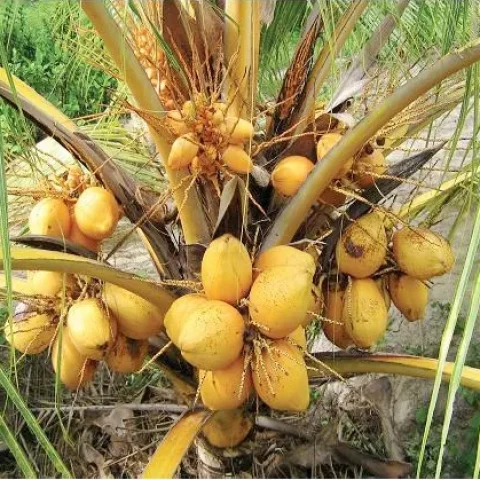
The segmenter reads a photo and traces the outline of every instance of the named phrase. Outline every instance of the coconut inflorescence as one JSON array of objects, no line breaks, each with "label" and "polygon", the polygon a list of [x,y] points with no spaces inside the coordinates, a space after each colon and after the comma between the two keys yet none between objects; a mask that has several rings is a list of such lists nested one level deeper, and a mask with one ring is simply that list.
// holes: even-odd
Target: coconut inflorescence
[{"label": "coconut inflorescence", "polygon": [[168,112],[165,118],[165,126],[174,138],[167,162],[169,167],[175,170],[190,169],[194,174],[210,179],[216,186],[216,178],[219,173],[223,173],[228,177],[234,174],[246,175],[252,172],[254,165],[250,155],[251,147],[245,145],[253,140],[254,132],[254,126],[247,120],[235,116],[227,115],[227,105],[212,98],[207,98],[203,93],[193,94],[191,99],[184,102],[180,110],[173,109]]}]

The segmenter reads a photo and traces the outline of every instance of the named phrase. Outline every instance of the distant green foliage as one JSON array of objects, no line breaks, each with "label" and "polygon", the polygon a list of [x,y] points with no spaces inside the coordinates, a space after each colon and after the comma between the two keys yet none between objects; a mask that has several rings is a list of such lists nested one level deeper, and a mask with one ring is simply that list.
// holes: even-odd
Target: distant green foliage
[{"label": "distant green foliage", "polygon": [[[116,81],[106,74],[78,61],[73,54],[64,48],[67,34],[71,38],[76,36],[76,32],[70,28],[71,23],[79,20],[70,17],[75,10],[68,0],[43,0],[39,2],[28,2],[17,0],[1,0],[0,5],[0,40],[7,53],[8,66],[12,74],[20,78],[58,107],[68,116],[74,118],[101,112],[109,102],[112,93],[116,87]],[[13,153],[22,146],[18,139],[21,131],[25,140],[32,136],[38,141],[39,133],[32,126],[25,129],[25,125],[19,121],[18,114],[8,106],[0,103],[0,127],[6,141],[8,153]]]}]

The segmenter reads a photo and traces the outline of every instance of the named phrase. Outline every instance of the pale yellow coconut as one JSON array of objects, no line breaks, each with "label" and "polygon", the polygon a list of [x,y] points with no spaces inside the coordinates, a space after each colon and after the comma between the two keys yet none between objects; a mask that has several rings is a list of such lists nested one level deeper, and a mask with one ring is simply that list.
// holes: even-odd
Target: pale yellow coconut
[{"label": "pale yellow coconut", "polygon": [[347,332],[343,317],[343,309],[344,305],[345,291],[338,286],[332,285],[326,291],[324,296],[325,306],[323,315],[325,319],[322,323],[322,330],[329,341],[341,349],[345,349],[355,344]]},{"label": "pale yellow coconut", "polygon": [[76,348],[70,337],[68,328],[64,327],[63,332],[58,334],[53,345],[51,356],[52,364],[54,372],[59,372],[59,378],[64,385],[71,390],[75,390],[87,384],[93,379],[97,365],[98,363],[81,354]]},{"label": "pale yellow coconut", "polygon": [[110,349],[105,360],[110,370],[120,373],[126,374],[136,372],[140,370],[147,354],[149,345],[147,340],[137,340],[128,338],[121,334],[118,334],[114,345]]},{"label": "pale yellow coconut", "polygon": [[363,278],[368,277],[375,273],[385,261],[387,249],[387,238],[384,224],[380,216],[375,213],[371,213],[363,216],[346,228],[338,242],[336,248],[336,259],[339,270],[356,278]]},{"label": "pale yellow coconut", "polygon": [[81,246],[85,248],[94,252],[98,252],[100,248],[101,241],[91,238],[84,234],[79,228],[75,220],[75,216],[72,216],[72,222],[69,237],[68,239],[73,243]]},{"label": "pale yellow coconut", "polygon": [[200,389],[202,403],[208,408],[212,410],[228,410],[238,408],[248,399],[252,392],[253,387],[250,366],[244,366],[245,356],[242,354],[230,365],[224,369],[213,371],[206,371],[200,370],[199,375],[201,388]]},{"label": "pale yellow coconut", "polygon": [[393,253],[396,261],[400,269],[406,274],[420,280],[426,280],[436,276],[442,275],[448,272],[453,268],[455,259],[451,248],[448,242],[441,236],[427,229],[421,228],[404,227],[393,235]]},{"label": "pale yellow coconut", "polygon": [[256,275],[261,272],[269,268],[287,266],[298,267],[299,269],[306,270],[313,275],[315,272],[316,267],[314,259],[311,255],[291,246],[284,245],[280,245],[271,248],[265,251],[258,256],[254,263],[254,271]]},{"label": "pale yellow coconut", "polygon": [[159,333],[162,329],[164,316],[166,312],[139,296],[127,290],[112,284],[108,283],[104,285],[103,298],[113,315],[117,320],[119,332],[128,337],[139,340],[146,339]]},{"label": "pale yellow coconut", "polygon": [[254,166],[251,158],[245,151],[242,147],[235,145],[229,145],[222,154],[222,160],[228,168],[232,171],[236,173],[243,174],[247,174],[251,172]]},{"label": "pale yellow coconut", "polygon": [[257,328],[266,336],[276,339],[285,337],[305,322],[311,303],[312,276],[311,272],[293,267],[270,267],[259,274],[252,287],[249,299],[249,313]]},{"label": "pale yellow coconut", "polygon": [[80,195],[74,208],[75,222],[82,233],[86,236],[95,240],[102,240],[108,238],[114,231],[118,223],[120,216],[120,212],[118,204],[112,193],[104,188],[100,187],[89,187]]},{"label": "pale yellow coconut", "polygon": [[253,427],[253,423],[249,417],[240,410],[237,409],[233,410],[216,411],[203,428],[202,433],[211,445],[218,448],[232,448],[242,443],[248,435]]},{"label": "pale yellow coconut", "polygon": [[185,120],[180,111],[176,110],[172,110],[167,112],[165,119],[166,124],[172,131],[176,136],[180,136],[188,133],[189,129],[185,122]]},{"label": "pale yellow coconut", "polygon": [[355,180],[359,187],[364,188],[370,187],[372,185],[378,180],[378,176],[383,174],[386,172],[387,168],[385,159],[381,150],[375,149],[372,153],[363,155],[356,159],[353,166],[355,173]]},{"label": "pale yellow coconut", "polygon": [[423,319],[425,315],[425,311],[428,303],[428,287],[422,281],[407,275],[395,274],[388,275],[388,287],[393,303],[404,316],[411,322]]},{"label": "pale yellow coconut", "polygon": [[30,213],[28,222],[29,230],[32,235],[43,235],[63,238],[67,238],[70,232],[71,224],[70,212],[66,204],[61,199],[55,198],[45,198],[35,204]]},{"label": "pale yellow coconut", "polygon": [[229,116],[225,118],[225,122],[229,143],[237,144],[246,142],[252,139],[254,132],[254,128],[252,124],[248,121],[237,117]]},{"label": "pale yellow coconut", "polygon": [[32,355],[41,353],[49,346],[54,336],[56,327],[53,316],[48,314],[26,313],[15,317],[11,322],[7,321],[5,325],[3,334],[5,338],[14,348],[23,353]]},{"label": "pale yellow coconut", "polygon": [[83,355],[94,360],[100,360],[104,358],[110,347],[114,344],[117,334],[117,324],[116,320],[101,301],[95,298],[91,298],[76,302],[70,308],[67,315],[67,325],[70,337],[77,350]]},{"label": "pale yellow coconut", "polygon": [[184,358],[191,364],[199,369],[212,371],[226,368],[238,358],[243,348],[243,337],[245,329],[245,325],[243,317],[234,307],[222,301],[214,300],[208,300],[196,308],[188,315],[178,341],[178,345]]},{"label": "pale yellow coconut", "polygon": [[179,338],[183,327],[188,316],[196,307],[202,304],[206,301],[206,297],[201,294],[188,294],[180,297],[172,303],[164,318],[164,324],[167,334],[174,344],[178,346],[179,342]]},{"label": "pale yellow coconut", "polygon": [[247,295],[252,284],[252,264],[247,250],[243,244],[233,236],[229,234],[225,234],[211,242],[204,255],[201,267],[201,277],[206,296],[209,299],[221,300],[234,305]]},{"label": "pale yellow coconut", "polygon": [[69,292],[76,288],[75,280],[72,275],[67,275],[61,272],[45,271],[29,271],[27,275],[27,279],[30,290],[33,294],[48,296],[55,296],[64,291]]},{"label": "pale yellow coconut", "polygon": [[352,280],[347,289],[344,301],[343,318],[347,333],[357,346],[364,348],[369,348],[376,344],[384,335],[387,327],[387,310],[384,298],[374,280],[368,278],[366,279],[356,279]]},{"label": "pale yellow coconut", "polygon": [[301,156],[290,156],[281,160],[276,166],[272,173],[271,178],[272,184],[277,193],[287,197],[290,197],[296,194],[314,167],[314,164],[308,158]]},{"label": "pale yellow coconut", "polygon": [[177,138],[172,145],[167,162],[169,167],[176,170],[185,168],[189,166],[199,150],[198,140],[193,133],[187,133]]},{"label": "pale yellow coconut", "polygon": [[253,374],[253,381],[257,394],[267,405],[276,410],[289,411],[305,411],[309,404],[309,388],[307,371],[302,352],[296,347],[283,340],[271,341],[268,349],[264,348],[261,353],[256,352],[252,362]]},{"label": "pale yellow coconut", "polygon": [[[316,150],[317,156],[317,161],[321,161],[337,144],[343,137],[340,133],[332,132],[323,135],[320,139],[317,144]],[[348,174],[351,170],[353,165],[353,156],[344,162],[341,168],[334,178],[342,178]]]}]

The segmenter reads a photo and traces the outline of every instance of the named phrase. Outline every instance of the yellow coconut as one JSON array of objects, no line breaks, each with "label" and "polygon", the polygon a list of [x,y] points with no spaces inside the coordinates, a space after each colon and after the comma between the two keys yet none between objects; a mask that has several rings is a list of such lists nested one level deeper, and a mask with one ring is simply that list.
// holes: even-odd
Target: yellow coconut
[{"label": "yellow coconut", "polygon": [[68,328],[64,327],[62,332],[58,334],[53,344],[51,357],[53,369],[57,373],[59,370],[59,378],[64,385],[71,390],[75,390],[86,384],[92,380],[98,363],[81,354],[76,348],[70,337]]},{"label": "yellow coconut", "polygon": [[283,340],[271,341],[268,348],[262,348],[261,353],[256,352],[252,363],[253,371],[252,375],[256,392],[267,405],[276,410],[295,411],[303,411],[307,409],[309,402],[309,388],[307,371],[302,351]]},{"label": "yellow coconut", "polygon": [[167,113],[165,119],[166,125],[171,129],[175,136],[179,136],[183,135],[189,132],[189,129],[185,122],[181,112],[177,110],[172,110]]},{"label": "yellow coconut", "polygon": [[68,207],[61,199],[53,198],[45,198],[35,204],[30,213],[28,222],[30,233],[34,235],[44,235],[56,237],[67,238],[70,232],[71,224],[70,213]]},{"label": "yellow coconut", "polygon": [[105,356],[109,349],[114,344],[117,334],[117,322],[100,300],[93,298],[77,301],[70,308],[67,315],[67,325],[70,337],[76,348],[83,355],[94,360],[100,360]]},{"label": "yellow coconut", "polygon": [[109,351],[106,357],[106,362],[109,368],[113,371],[126,374],[135,372],[141,369],[145,358],[148,352],[148,341],[131,339],[119,333],[115,342],[115,343]]},{"label": "yellow coconut", "polygon": [[287,341],[297,347],[304,351],[307,349],[307,342],[305,329],[301,326],[300,326],[291,333],[286,337]]},{"label": "yellow coconut", "polygon": [[313,285],[310,294],[310,298],[311,298],[307,316],[304,322],[302,322],[302,327],[306,328],[312,321],[318,319],[318,316],[322,313],[324,301],[322,293],[320,289],[317,286]]},{"label": "yellow coconut", "polygon": [[433,277],[442,275],[450,271],[454,265],[454,257],[453,252],[449,244],[444,238],[428,229],[405,227],[398,231],[393,236],[393,253],[396,261],[399,267],[404,273],[420,280],[425,280]]},{"label": "yellow coconut", "polygon": [[12,322],[7,321],[4,328],[4,337],[13,347],[23,353],[32,355],[40,353],[46,349],[50,344],[54,336],[56,326],[52,315],[31,313],[26,313],[15,316]]},{"label": "yellow coconut", "polygon": [[385,173],[387,169],[385,159],[381,150],[375,149],[372,153],[363,155],[354,161],[354,166],[356,183],[362,188],[366,188],[374,184],[378,179],[378,175],[381,175]]},{"label": "yellow coconut", "polygon": [[222,160],[229,169],[236,173],[243,174],[247,174],[251,172],[254,166],[251,158],[245,151],[241,146],[233,145],[229,145],[222,154]]},{"label": "yellow coconut", "polygon": [[184,358],[192,365],[203,370],[217,370],[226,368],[238,358],[243,348],[243,337],[245,329],[245,324],[242,316],[234,307],[222,301],[214,300],[208,300],[193,310],[188,316],[179,338],[178,345]]},{"label": "yellow coconut", "polygon": [[251,394],[253,385],[252,382],[250,366],[248,365],[244,369],[245,356],[242,354],[230,365],[224,369],[213,371],[200,371],[199,375],[201,387],[200,391],[203,404],[208,408],[212,410],[228,410],[240,407],[248,398]]},{"label": "yellow coconut", "polygon": [[193,159],[197,154],[199,150],[198,141],[196,137],[193,133],[187,133],[176,139],[172,145],[168,158],[168,166],[174,169],[182,169],[188,167],[191,163]]},{"label": "yellow coconut", "polygon": [[333,285],[325,291],[325,302],[324,315],[325,319],[322,323],[322,330],[329,341],[341,349],[345,349],[355,344],[347,333],[343,317],[343,312],[345,291],[338,286]]},{"label": "yellow coconut", "polygon": [[314,164],[308,158],[301,156],[289,156],[280,161],[272,172],[271,177],[272,184],[277,193],[287,197],[295,195],[302,185],[311,171],[314,167]]},{"label": "yellow coconut", "polygon": [[49,296],[55,296],[65,290],[66,292],[75,289],[76,285],[74,277],[70,275],[63,274],[62,272],[44,271],[29,271],[27,275],[27,280],[29,285],[30,291],[34,294]]},{"label": "yellow coconut", "polygon": [[230,116],[225,118],[225,123],[227,131],[229,143],[243,143],[253,138],[254,128],[252,124],[248,121],[237,117]]},{"label": "yellow coconut", "polygon": [[428,301],[428,287],[421,281],[408,275],[390,274],[388,277],[388,287],[393,303],[404,316],[411,322],[423,319]]},{"label": "yellow coconut", "polygon": [[179,337],[188,315],[198,306],[204,303],[206,300],[205,296],[200,294],[189,294],[180,297],[172,303],[164,318],[164,324],[168,337],[172,340],[174,344],[178,346],[179,342]]},{"label": "yellow coconut", "polygon": [[228,410],[215,412],[206,425],[201,429],[203,434],[211,445],[218,448],[231,448],[235,447],[244,441],[253,427],[253,423],[249,417],[245,413],[237,409],[235,410]]},{"label": "yellow coconut", "polygon": [[247,250],[243,244],[233,236],[229,234],[225,234],[211,242],[204,255],[201,267],[201,274],[202,282],[207,298],[224,301],[233,305],[246,296],[248,293],[252,284],[252,264]]},{"label": "yellow coconut", "polygon": [[[316,150],[317,156],[317,161],[322,160],[329,152],[343,137],[340,133],[331,132],[323,135],[320,139],[317,144]],[[342,167],[339,171],[334,178],[341,178],[348,174],[351,170],[353,165],[353,156],[345,161]]]},{"label": "yellow coconut", "polygon": [[89,237],[82,232],[79,228],[75,220],[75,216],[72,216],[72,221],[71,228],[69,236],[69,240],[74,243],[94,252],[98,252],[100,248],[100,241]]},{"label": "yellow coconut", "polygon": [[127,337],[139,340],[145,339],[159,333],[163,326],[163,320],[165,312],[158,307],[139,296],[115,285],[108,283],[104,285],[103,298],[113,315],[117,320],[118,326],[118,330]]},{"label": "yellow coconut", "polygon": [[384,299],[374,280],[370,279],[353,279],[347,288],[344,301],[343,318],[347,332],[357,346],[364,348],[369,348],[379,341],[383,336],[387,327],[387,310]]},{"label": "yellow coconut", "polygon": [[364,278],[370,276],[378,270],[385,260],[387,248],[387,238],[384,224],[380,217],[374,213],[363,216],[346,229],[337,243],[336,250],[336,259],[339,270],[356,278]]},{"label": "yellow coconut", "polygon": [[315,272],[316,266],[313,257],[307,253],[290,246],[281,245],[279,246],[273,247],[260,254],[254,262],[254,272],[257,274],[269,268],[287,266],[297,267],[300,269],[306,270],[313,275]]},{"label": "yellow coconut", "polygon": [[84,235],[95,240],[102,240],[110,236],[116,228],[120,215],[119,206],[113,194],[104,188],[100,187],[89,187],[80,195],[74,209],[75,220],[78,227]]},{"label": "yellow coconut", "polygon": [[287,266],[270,268],[259,274],[252,287],[249,299],[249,310],[250,316],[262,333],[271,338],[283,338],[293,331],[305,321],[311,304],[312,275],[309,271]]}]

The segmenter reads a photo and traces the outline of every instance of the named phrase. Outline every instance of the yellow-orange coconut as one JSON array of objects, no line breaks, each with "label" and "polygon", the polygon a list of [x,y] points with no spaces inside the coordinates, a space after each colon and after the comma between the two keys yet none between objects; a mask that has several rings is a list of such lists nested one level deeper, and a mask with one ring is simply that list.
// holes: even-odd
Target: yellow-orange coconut
[{"label": "yellow-orange coconut", "polygon": [[228,410],[240,407],[248,398],[251,394],[253,385],[252,382],[250,366],[244,366],[245,356],[242,354],[230,365],[224,369],[213,371],[200,371],[199,375],[201,387],[200,391],[203,404],[208,408],[212,410]]},{"label": "yellow-orange coconut", "polygon": [[245,324],[242,316],[237,310],[226,302],[215,300],[208,300],[193,310],[188,316],[179,338],[178,345],[184,358],[190,363],[201,370],[219,370],[228,367],[239,357],[243,347],[243,337],[245,329]]},{"label": "yellow-orange coconut", "polygon": [[129,291],[115,285],[108,283],[104,285],[103,295],[103,299],[115,318],[117,319],[118,329],[123,335],[133,339],[142,340],[159,333],[162,329],[165,312],[158,307],[139,296]]},{"label": "yellow-orange coconut", "polygon": [[297,348],[284,340],[271,341],[268,348],[263,348],[261,352],[256,352],[252,361],[253,379],[256,392],[267,405],[276,410],[293,411],[305,411],[309,404],[309,388],[307,371],[302,352]]},{"label": "yellow-orange coconut", "polygon": [[109,237],[115,229],[120,217],[120,212],[118,204],[112,193],[104,188],[100,187],[89,187],[80,195],[74,208],[75,222],[82,233],[88,237],[97,240],[102,240]]},{"label": "yellow-orange coconut", "polygon": [[393,273],[388,276],[388,289],[393,302],[400,312],[410,321],[415,321],[423,319],[428,302],[428,287],[422,281],[407,275],[397,274]]},{"label": "yellow-orange coconut", "polygon": [[448,242],[441,236],[427,229],[421,228],[404,227],[393,235],[393,253],[396,261],[399,267],[404,273],[420,280],[426,280],[433,277],[442,275],[448,272],[453,268],[454,262],[454,257],[453,252]]},{"label": "yellow-orange coconut", "polygon": [[63,332],[58,334],[53,345],[52,350],[51,358],[54,371],[59,373],[60,380],[65,386],[71,390],[75,390],[85,385],[93,379],[96,369],[97,363],[83,355],[77,350],[69,335],[68,328],[64,327]]},{"label": "yellow-orange coconut", "polygon": [[256,326],[266,336],[276,339],[285,337],[305,322],[312,300],[311,292],[312,286],[312,273],[305,269],[301,270],[295,267],[270,267],[259,274],[252,287],[249,299],[249,313]]},{"label": "yellow-orange coconut", "polygon": [[128,338],[121,334],[118,334],[114,345],[110,349],[106,358],[106,362],[109,368],[113,371],[126,374],[135,372],[141,369],[145,358],[148,352],[148,340],[137,340]]},{"label": "yellow-orange coconut", "polygon": [[364,348],[370,348],[382,338],[385,333],[387,326],[387,310],[384,298],[374,280],[368,278],[366,279],[353,279],[347,288],[344,300],[343,318],[347,332],[357,346]]},{"label": "yellow-orange coconut", "polygon": [[384,224],[380,216],[375,213],[362,216],[362,217],[346,228],[338,242],[336,248],[336,259],[339,270],[356,278],[365,278],[370,276],[378,270],[385,260],[387,249],[387,238]]},{"label": "yellow-orange coconut", "polygon": [[78,301],[71,306],[67,315],[67,325],[70,337],[77,350],[83,355],[94,360],[100,360],[105,357],[110,347],[114,344],[117,334],[117,324],[116,320],[100,300],[93,298]]},{"label": "yellow-orange coconut", "polygon": [[34,235],[43,235],[64,238],[69,236],[71,225],[70,213],[68,207],[61,199],[55,198],[45,198],[35,204],[30,213],[28,222],[30,233]]},{"label": "yellow-orange coconut", "polygon": [[230,304],[234,305],[247,295],[252,284],[252,264],[247,250],[243,244],[236,238],[230,234],[226,234],[214,240],[213,240],[205,252],[202,260],[201,273],[202,282],[207,298],[213,300],[221,300]]}]

